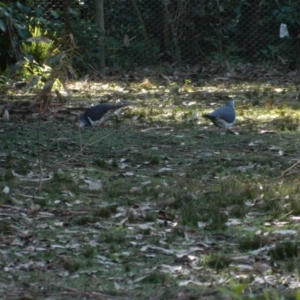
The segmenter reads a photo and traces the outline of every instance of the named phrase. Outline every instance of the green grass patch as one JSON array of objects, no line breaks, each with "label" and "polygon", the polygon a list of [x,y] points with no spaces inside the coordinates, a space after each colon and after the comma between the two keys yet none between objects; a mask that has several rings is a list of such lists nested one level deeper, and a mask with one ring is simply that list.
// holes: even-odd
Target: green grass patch
[{"label": "green grass patch", "polygon": [[[90,297],[122,299],[218,299],[227,294],[220,293],[216,287],[226,287],[236,295],[236,299],[267,299],[262,291],[263,280],[269,273],[258,274],[252,264],[258,261],[269,266],[276,286],[288,282],[296,285],[298,273],[299,227],[299,166],[297,162],[300,147],[299,132],[300,103],[294,101],[295,85],[281,86],[277,78],[273,89],[265,81],[259,82],[237,83],[200,80],[181,87],[175,94],[169,94],[170,86],[161,87],[161,80],[154,93],[152,83],[143,91],[139,84],[131,84],[132,91],[125,94],[135,104],[103,127],[78,129],[73,126],[75,118],[72,114],[41,121],[40,128],[36,119],[24,120],[21,127],[16,119],[1,126],[0,181],[0,194],[1,282],[12,282],[11,291],[15,289],[24,290],[25,285],[37,293],[29,297],[42,299],[37,288],[43,285],[45,294],[50,299],[56,292],[59,298],[83,299]],[[200,116],[223,104],[230,96],[236,99],[237,122],[233,129],[240,135],[224,134]],[[94,82],[88,98],[110,99],[119,83],[108,84],[103,95],[103,84]],[[101,180],[102,186],[95,189],[86,184],[87,180]],[[232,276],[237,280],[236,286],[227,286]],[[289,299],[279,291],[283,299]]]}]

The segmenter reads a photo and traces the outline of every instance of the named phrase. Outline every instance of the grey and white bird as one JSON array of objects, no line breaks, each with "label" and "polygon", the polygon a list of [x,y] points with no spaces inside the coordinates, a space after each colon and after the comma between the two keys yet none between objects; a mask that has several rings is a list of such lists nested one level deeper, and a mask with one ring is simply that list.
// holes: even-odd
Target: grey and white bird
[{"label": "grey and white bird", "polygon": [[92,126],[97,126],[103,123],[117,110],[125,106],[128,106],[128,104],[115,104],[103,103],[86,109],[85,111],[80,117],[79,123],[79,127]]},{"label": "grey and white bird", "polygon": [[234,125],[236,117],[235,114],[234,106],[234,102],[235,101],[231,100],[226,103],[226,105],[219,108],[208,114],[204,114],[203,117],[210,119],[213,123],[216,126],[223,129],[227,130]]}]

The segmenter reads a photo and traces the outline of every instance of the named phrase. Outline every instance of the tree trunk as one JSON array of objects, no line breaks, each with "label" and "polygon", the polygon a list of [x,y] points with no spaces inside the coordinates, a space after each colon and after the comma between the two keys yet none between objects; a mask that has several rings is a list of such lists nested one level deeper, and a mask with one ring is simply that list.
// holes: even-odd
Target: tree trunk
[{"label": "tree trunk", "polygon": [[99,64],[100,73],[104,74],[105,72],[105,49],[104,45],[105,41],[105,32],[104,13],[104,0],[95,0],[95,16],[96,24],[99,29],[100,34],[99,35],[98,43],[100,55],[100,66]]},{"label": "tree trunk", "polygon": [[173,20],[171,15],[168,9],[169,2],[166,0],[160,0],[162,1],[165,17],[170,27],[171,36],[172,42],[172,53],[173,61],[178,62],[180,61],[180,49],[178,43],[178,37],[176,27]]}]

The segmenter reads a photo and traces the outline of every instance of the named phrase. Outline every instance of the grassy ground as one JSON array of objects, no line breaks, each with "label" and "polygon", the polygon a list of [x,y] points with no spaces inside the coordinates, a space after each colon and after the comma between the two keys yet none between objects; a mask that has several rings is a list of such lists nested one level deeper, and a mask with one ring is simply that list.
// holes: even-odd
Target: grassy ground
[{"label": "grassy ground", "polygon": [[[55,119],[15,121],[0,123],[1,150],[0,155],[0,291],[4,299],[299,299],[299,221],[300,209],[299,166],[299,92],[297,82],[273,79],[266,82],[220,84],[214,81],[200,84],[182,86],[179,90],[153,83],[133,84],[122,89],[117,85],[91,85],[89,91],[90,97],[96,101],[110,99],[111,95],[122,95],[133,104],[104,128],[87,128],[81,131],[76,128],[74,118],[68,115],[57,115]],[[200,116],[225,103],[230,95],[236,102],[237,123],[233,130],[238,134],[223,134]],[[83,99],[74,97],[69,104]]]}]

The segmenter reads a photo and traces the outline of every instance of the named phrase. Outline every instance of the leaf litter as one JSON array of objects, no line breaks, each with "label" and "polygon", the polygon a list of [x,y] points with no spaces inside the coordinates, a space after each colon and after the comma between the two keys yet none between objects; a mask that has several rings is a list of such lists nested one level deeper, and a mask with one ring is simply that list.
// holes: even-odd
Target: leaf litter
[{"label": "leaf litter", "polygon": [[[86,129],[79,133],[73,126],[74,118],[62,111],[63,120],[49,118],[37,126],[36,121],[29,120],[20,127],[11,113],[9,127],[3,122],[0,129],[3,138],[5,154],[1,159],[1,190],[0,223],[1,257],[0,290],[5,299],[25,298],[30,299],[139,299],[143,298],[188,299],[189,295],[211,299],[226,299],[226,292],[220,293],[219,288],[233,289],[232,281],[243,285],[243,295],[262,294],[265,290],[285,296],[300,287],[294,270],[299,268],[299,203],[298,177],[299,167],[297,163],[299,144],[297,137],[298,104],[287,102],[288,95],[270,103],[270,98],[279,96],[277,89],[262,93],[258,92],[265,83],[249,84],[249,88],[238,94],[236,105],[238,120],[236,126],[240,135],[222,135],[200,117],[204,112],[219,104],[233,90],[244,89],[228,77],[220,76],[211,82],[212,87],[206,91],[200,86],[184,86],[169,84],[175,79],[171,76],[161,75],[165,83],[145,80],[136,85],[131,84],[130,101],[134,103],[134,108],[113,117],[108,126]],[[126,87],[121,85],[115,89],[109,84],[95,84],[90,91],[96,99],[98,91],[129,95]],[[294,115],[291,119],[280,120],[283,115]],[[36,139],[36,131],[40,131],[40,141]],[[36,158],[39,146],[40,160]]]}]

